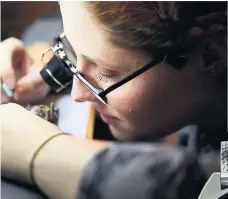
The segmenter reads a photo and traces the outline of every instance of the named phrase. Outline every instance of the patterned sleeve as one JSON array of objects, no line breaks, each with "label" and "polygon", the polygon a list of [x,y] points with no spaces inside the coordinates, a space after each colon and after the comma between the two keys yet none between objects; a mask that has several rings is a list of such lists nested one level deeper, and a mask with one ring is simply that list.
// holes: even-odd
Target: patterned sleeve
[{"label": "patterned sleeve", "polygon": [[178,148],[172,148],[167,146],[147,144],[129,144],[124,143],[120,144],[115,144],[101,152],[92,159],[86,168],[79,187],[77,199],[88,199],[92,198],[97,199],[160,199],[193,199],[197,198],[203,186],[207,179],[198,163],[197,158],[189,154],[182,149]]}]

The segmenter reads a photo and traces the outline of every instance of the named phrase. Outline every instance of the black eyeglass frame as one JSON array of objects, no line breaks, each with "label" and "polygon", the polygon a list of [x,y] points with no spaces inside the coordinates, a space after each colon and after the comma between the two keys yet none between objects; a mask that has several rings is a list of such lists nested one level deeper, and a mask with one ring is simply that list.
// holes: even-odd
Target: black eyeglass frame
[{"label": "black eyeglass frame", "polygon": [[76,68],[76,66],[68,59],[66,54],[63,49],[63,42],[62,42],[65,38],[67,41],[67,39],[64,32],[62,32],[59,37],[59,38],[56,39],[56,44],[51,49],[54,51],[55,55],[63,61],[64,65],[69,72],[70,72],[72,76],[75,75],[85,86],[89,88],[92,92],[102,103],[107,104],[107,100],[106,95],[123,85],[141,74],[152,68],[158,64],[165,60],[165,56],[160,56],[155,59],[156,60],[151,61],[139,69],[128,75],[123,78],[116,83],[112,85],[105,89],[97,88],[90,84]]}]

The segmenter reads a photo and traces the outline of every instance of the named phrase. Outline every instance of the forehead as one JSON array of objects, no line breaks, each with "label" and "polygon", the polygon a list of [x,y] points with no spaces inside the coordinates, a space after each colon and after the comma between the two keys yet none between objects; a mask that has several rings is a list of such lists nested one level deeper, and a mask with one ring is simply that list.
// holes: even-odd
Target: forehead
[{"label": "forehead", "polygon": [[122,65],[128,65],[135,66],[139,66],[145,62],[145,56],[141,52],[134,50],[124,49],[114,45],[108,41],[108,37],[107,33],[102,30],[102,25],[97,22],[94,18],[84,7],[83,2],[72,2],[74,1],[69,2],[61,1],[60,4],[61,14],[62,12],[64,30],[67,36],[75,51],[85,55],[91,58],[102,58],[103,61],[111,64],[121,62]]},{"label": "forehead", "polygon": [[107,40],[105,39],[105,35],[98,27],[95,23],[90,14],[85,10],[83,6],[83,2],[60,2],[60,7],[63,19],[64,30],[68,38],[69,39],[75,44],[77,44],[77,46],[82,46],[79,44],[89,44],[93,43],[95,46],[100,48],[101,50],[101,47],[106,48],[112,44],[108,44]]}]

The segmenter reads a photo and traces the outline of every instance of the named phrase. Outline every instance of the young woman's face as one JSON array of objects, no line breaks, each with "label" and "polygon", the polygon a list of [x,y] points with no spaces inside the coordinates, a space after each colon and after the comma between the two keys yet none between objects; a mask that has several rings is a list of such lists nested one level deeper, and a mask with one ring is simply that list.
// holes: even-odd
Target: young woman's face
[{"label": "young woman's face", "polygon": [[[107,95],[108,106],[105,105],[98,101],[91,91],[87,88],[75,77],[72,90],[72,98],[76,101],[88,101],[93,102],[102,119],[108,124],[112,133],[116,138],[128,140],[134,139],[138,136],[145,136],[164,135],[175,131],[188,124],[195,122],[193,118],[196,118],[197,112],[200,112],[200,107],[207,97],[207,92],[204,87],[203,80],[201,74],[198,70],[196,58],[192,61],[183,70],[179,71],[165,63],[161,63]],[[92,85],[105,89],[126,75],[134,71],[149,62],[149,58],[141,52],[120,48],[110,43],[107,38],[107,33],[104,32],[101,27],[84,7],[82,2],[61,2],[60,5],[63,19],[64,31],[77,56],[77,68]]]}]

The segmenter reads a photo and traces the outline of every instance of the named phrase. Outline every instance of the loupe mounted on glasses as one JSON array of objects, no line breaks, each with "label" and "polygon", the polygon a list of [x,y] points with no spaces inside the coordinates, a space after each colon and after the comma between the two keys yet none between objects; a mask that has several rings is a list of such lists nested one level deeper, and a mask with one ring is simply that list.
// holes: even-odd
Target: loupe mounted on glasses
[{"label": "loupe mounted on glasses", "polygon": [[[44,81],[50,86],[53,91],[58,92],[68,87],[72,84],[73,76],[72,70],[73,71],[75,70],[75,66],[68,61],[68,57],[69,58],[76,61],[76,55],[74,55],[72,48],[69,43],[63,32],[59,37],[55,39],[55,45],[44,52],[42,56],[42,62],[44,66],[40,73]],[[45,58],[49,57],[46,55],[51,52],[50,51],[54,52],[54,55],[51,60],[45,61]]]}]

